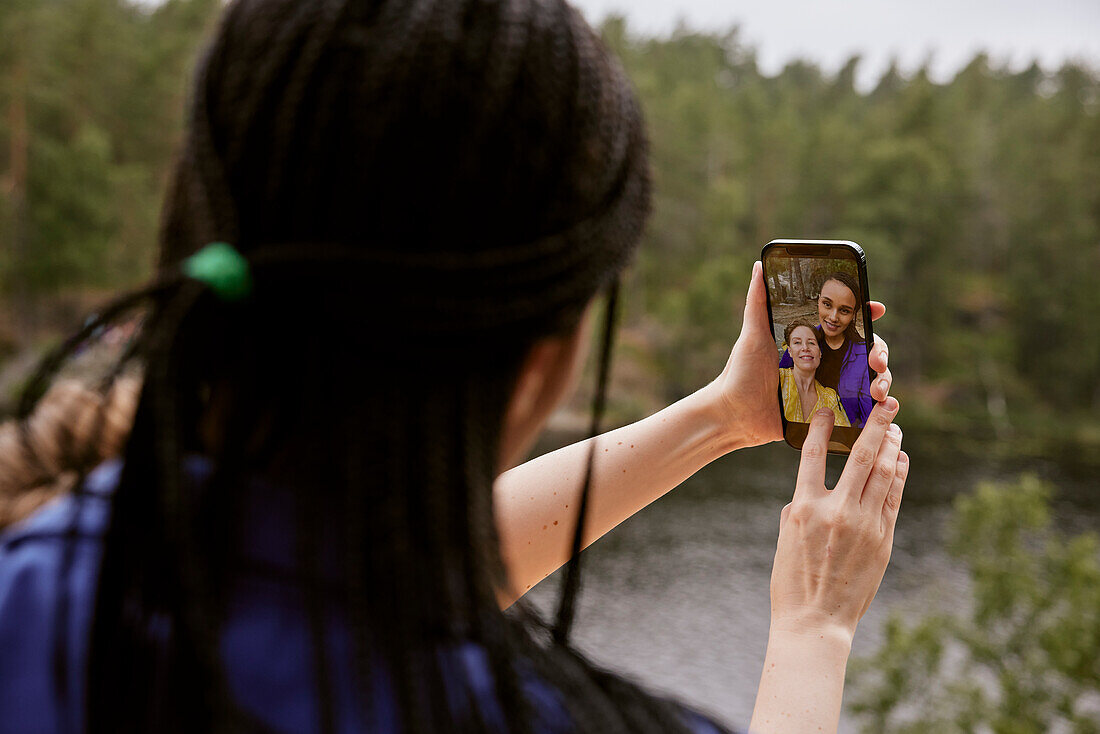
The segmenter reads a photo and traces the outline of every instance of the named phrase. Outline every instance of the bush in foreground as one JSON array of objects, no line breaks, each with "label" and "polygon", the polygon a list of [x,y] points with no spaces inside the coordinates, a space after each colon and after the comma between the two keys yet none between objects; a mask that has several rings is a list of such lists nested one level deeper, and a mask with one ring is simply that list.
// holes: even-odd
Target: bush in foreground
[{"label": "bush in foreground", "polygon": [[874,655],[852,663],[853,696],[848,708],[862,723],[864,732],[991,732],[995,734],[1027,734],[1060,731],[1079,733],[1100,732],[1100,539],[1094,531],[1068,537],[1053,527],[1051,516],[1052,487],[1027,474],[1012,484],[982,483],[974,493],[957,498],[949,532],[949,553],[968,569],[972,597],[968,613],[957,615],[934,613],[912,622],[895,613],[886,625],[884,643]]}]

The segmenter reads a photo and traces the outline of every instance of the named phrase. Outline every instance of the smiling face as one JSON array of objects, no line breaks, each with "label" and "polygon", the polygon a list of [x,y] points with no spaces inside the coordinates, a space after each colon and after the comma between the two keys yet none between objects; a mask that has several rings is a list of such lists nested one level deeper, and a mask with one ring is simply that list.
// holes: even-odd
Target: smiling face
[{"label": "smiling face", "polygon": [[836,280],[827,280],[823,285],[818,300],[818,314],[821,326],[827,339],[842,337],[845,331],[855,316],[856,310],[856,296],[847,286]]},{"label": "smiling face", "polygon": [[789,338],[788,347],[795,369],[801,372],[815,373],[821,361],[821,352],[816,334],[813,329],[807,326],[798,326],[791,333]]}]

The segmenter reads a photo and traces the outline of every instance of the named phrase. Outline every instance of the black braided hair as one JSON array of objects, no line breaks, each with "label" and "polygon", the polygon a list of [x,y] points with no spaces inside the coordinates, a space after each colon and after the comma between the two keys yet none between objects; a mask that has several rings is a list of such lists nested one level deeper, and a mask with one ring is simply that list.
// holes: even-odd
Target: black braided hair
[{"label": "black braided hair", "polygon": [[[390,679],[402,731],[502,731],[533,732],[538,717],[523,692],[532,679],[557,691],[578,732],[676,732],[688,728],[683,710],[591,665],[569,642],[579,574],[572,563],[556,626],[545,625],[522,602],[507,616],[497,607],[497,591],[507,582],[491,510],[503,415],[524,355],[539,337],[570,332],[593,297],[616,278],[637,243],[649,206],[648,162],[641,111],[624,74],[574,8],[560,0],[234,0],[198,68],[186,139],[165,206],[159,281],[105,310],[104,322],[147,301],[151,312],[132,355],[144,362],[144,384],[117,491],[97,591],[88,674],[87,719],[89,732],[263,731],[261,723],[235,703],[219,653],[220,632],[243,574],[273,574],[296,590],[308,621],[320,732],[342,729],[333,695],[330,625],[334,613],[348,622],[363,721],[379,711],[368,692],[380,674]],[[244,553],[242,536],[255,486],[291,493],[295,521],[291,569],[266,569]],[[247,301],[230,304],[180,273],[180,262],[214,240],[232,242],[251,264],[255,287]],[[485,652],[500,712],[470,694],[468,713],[453,710],[439,652],[470,642]],[[606,387],[614,309],[608,307],[595,418]],[[183,468],[189,454],[207,455],[214,471],[201,482]],[[37,391],[65,354],[64,347],[32,384]]]}]

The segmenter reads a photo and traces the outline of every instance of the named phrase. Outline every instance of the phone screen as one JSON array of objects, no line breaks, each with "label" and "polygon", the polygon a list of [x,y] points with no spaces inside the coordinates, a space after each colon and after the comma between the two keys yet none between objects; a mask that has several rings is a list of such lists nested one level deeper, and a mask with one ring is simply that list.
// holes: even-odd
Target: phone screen
[{"label": "phone screen", "polygon": [[865,262],[860,246],[850,242],[776,240],[766,246],[762,254],[772,329],[780,359],[779,398],[787,443],[801,449],[811,417],[819,410],[831,410],[835,420],[828,450],[839,453],[849,452],[875,404],[869,389],[874,376],[868,365],[868,354],[873,343]]}]

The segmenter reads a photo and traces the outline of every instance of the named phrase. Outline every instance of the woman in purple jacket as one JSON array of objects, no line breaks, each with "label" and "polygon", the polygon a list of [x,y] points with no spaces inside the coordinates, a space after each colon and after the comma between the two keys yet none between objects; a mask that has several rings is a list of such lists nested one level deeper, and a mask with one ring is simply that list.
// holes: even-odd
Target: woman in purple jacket
[{"label": "woman in purple jacket", "polygon": [[[818,298],[818,310],[819,324],[816,328],[822,353],[821,364],[817,373],[817,380],[824,386],[837,391],[845,411],[854,427],[863,426],[875,402],[870,393],[870,379],[867,344],[855,328],[854,321],[861,304],[859,282],[849,273],[838,271],[828,275],[822,284]],[[785,351],[780,364],[781,368],[793,366],[789,351]]]}]

